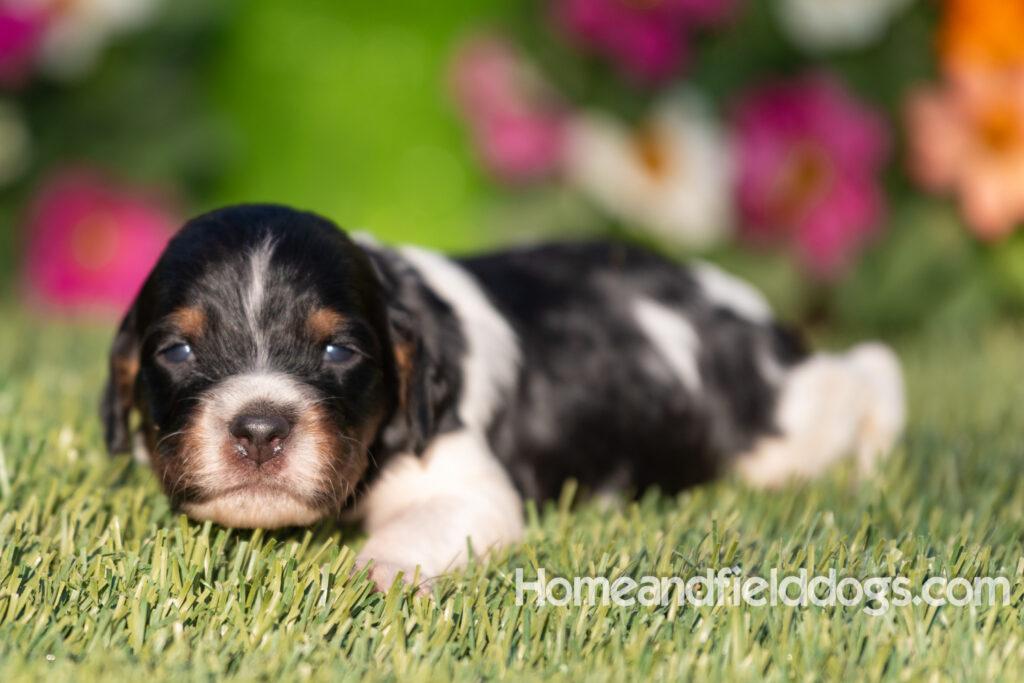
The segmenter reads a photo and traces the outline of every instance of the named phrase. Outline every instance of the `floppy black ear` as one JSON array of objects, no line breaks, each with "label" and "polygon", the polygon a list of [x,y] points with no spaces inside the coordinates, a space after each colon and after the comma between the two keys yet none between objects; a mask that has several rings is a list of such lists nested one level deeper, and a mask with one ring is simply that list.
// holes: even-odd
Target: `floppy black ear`
[{"label": "floppy black ear", "polygon": [[428,349],[420,332],[416,329],[413,317],[406,309],[393,303],[388,309],[388,324],[395,364],[398,389],[397,405],[394,417],[381,433],[382,441],[387,448],[396,452],[422,453],[434,431],[438,410],[438,401],[444,394],[444,382],[442,374]]},{"label": "floppy black ear", "polygon": [[366,255],[380,285],[381,305],[393,360],[393,380],[396,387],[396,403],[393,415],[377,435],[380,443],[387,452],[421,454],[437,431],[445,427],[454,414],[452,395],[458,384],[458,377],[443,359],[446,347],[460,343],[447,337],[458,333],[445,327],[436,315],[419,315],[418,311],[431,311],[439,307],[417,272],[405,261],[392,252],[379,249],[364,237],[358,245]]},{"label": "floppy black ear", "polygon": [[110,351],[108,380],[101,399],[100,411],[104,429],[106,445],[110,455],[131,452],[130,415],[134,407],[135,383],[139,365],[139,340],[136,322],[135,305],[133,305],[121,324]]}]

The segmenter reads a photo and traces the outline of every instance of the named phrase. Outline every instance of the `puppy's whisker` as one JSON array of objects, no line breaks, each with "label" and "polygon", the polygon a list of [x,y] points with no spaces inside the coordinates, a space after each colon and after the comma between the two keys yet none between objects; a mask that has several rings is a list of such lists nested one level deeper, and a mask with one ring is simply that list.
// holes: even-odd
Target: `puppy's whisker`
[{"label": "puppy's whisker", "polygon": [[168,434],[159,439],[156,443],[156,448],[160,449],[163,444],[168,440],[182,435],[187,432],[184,430],[180,430]]},{"label": "puppy's whisker", "polygon": [[310,407],[314,407],[330,402],[345,398],[341,396],[326,396],[314,400],[309,403]]}]

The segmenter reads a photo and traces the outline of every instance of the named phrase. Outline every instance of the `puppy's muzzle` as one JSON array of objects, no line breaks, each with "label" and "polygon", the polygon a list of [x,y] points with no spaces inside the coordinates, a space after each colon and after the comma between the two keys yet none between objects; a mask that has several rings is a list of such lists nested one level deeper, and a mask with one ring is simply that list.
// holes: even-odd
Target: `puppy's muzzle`
[{"label": "puppy's muzzle", "polygon": [[291,432],[293,426],[290,420],[278,413],[268,413],[256,414],[244,413],[235,417],[230,423],[228,429],[234,440],[235,449],[238,455],[260,465],[281,455],[284,451],[284,443]]}]

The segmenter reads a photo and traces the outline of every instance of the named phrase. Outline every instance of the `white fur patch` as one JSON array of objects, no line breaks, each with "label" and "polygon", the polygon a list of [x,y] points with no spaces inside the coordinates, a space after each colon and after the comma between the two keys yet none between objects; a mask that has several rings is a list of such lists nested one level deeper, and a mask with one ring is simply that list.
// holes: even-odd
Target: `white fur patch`
[{"label": "white fur patch", "polygon": [[466,427],[482,432],[487,428],[497,409],[516,382],[521,360],[521,355],[517,337],[502,315],[493,306],[474,278],[456,263],[435,252],[413,247],[404,247],[400,252],[416,269],[438,296],[454,310],[460,322],[467,346],[462,366],[463,376],[462,394],[457,409],[458,416]]},{"label": "white fur patch", "polygon": [[250,271],[248,286],[244,295],[243,304],[247,322],[255,343],[257,352],[256,369],[266,368],[268,363],[267,347],[262,327],[259,321],[259,316],[264,303],[265,293],[265,279],[274,248],[273,239],[268,235],[264,241],[250,253],[249,258]]},{"label": "white fur patch", "polygon": [[716,306],[729,309],[739,316],[757,323],[769,323],[772,319],[772,311],[767,301],[759,291],[748,283],[709,263],[703,262],[694,262],[691,267],[691,271],[705,297]]},{"label": "white fur patch", "polygon": [[806,480],[820,475],[832,464],[844,456],[856,453],[862,474],[869,474],[878,460],[894,448],[903,430],[905,419],[904,385],[899,362],[891,350],[880,344],[863,344],[842,355],[817,354],[791,370],[784,382],[775,420],[783,434],[762,439],[755,449],[738,460],[736,469],[752,485],[770,488],[781,486],[791,480]]},{"label": "white fur patch", "polygon": [[370,232],[359,230],[361,231],[353,231],[348,233],[351,240],[356,244],[365,249],[372,249],[381,248],[382,246],[381,242]]},{"label": "white fur patch", "polygon": [[850,363],[866,383],[872,396],[872,403],[860,427],[857,456],[861,472],[865,474],[872,471],[877,460],[888,454],[898,441],[905,427],[907,416],[905,388],[900,361],[890,348],[880,343],[866,343],[856,346],[849,354]]},{"label": "white fur patch", "polygon": [[134,461],[142,465],[151,465],[152,462],[145,436],[141,430],[136,430],[132,436],[132,456]]},{"label": "white fur patch", "polygon": [[638,298],[634,304],[634,315],[639,326],[687,389],[694,392],[700,390],[701,382],[698,361],[700,346],[699,336],[690,321],[678,312],[662,304],[647,298]]},{"label": "white fur patch", "polygon": [[438,436],[420,458],[410,455],[398,456],[385,467],[380,477],[360,503],[369,537],[360,556],[406,568],[408,578],[418,564],[424,577],[432,577],[463,565],[467,559],[467,543],[480,555],[520,540],[523,530],[522,501],[505,470],[494,456],[482,435],[467,429]]},{"label": "white fur patch", "polygon": [[780,362],[778,358],[766,342],[762,340],[759,343],[755,352],[758,366],[762,374],[762,378],[769,384],[775,387],[781,386],[787,377],[787,370]]}]

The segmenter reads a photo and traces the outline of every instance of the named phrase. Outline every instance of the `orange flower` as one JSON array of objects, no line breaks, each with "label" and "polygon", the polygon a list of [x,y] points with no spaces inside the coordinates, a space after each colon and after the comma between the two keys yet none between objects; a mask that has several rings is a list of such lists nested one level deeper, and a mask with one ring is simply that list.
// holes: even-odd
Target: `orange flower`
[{"label": "orange flower", "polygon": [[966,220],[978,235],[989,240],[1003,237],[1024,219],[1024,71],[991,71],[983,69],[961,70],[944,86],[923,88],[911,94],[905,104],[912,174],[921,185],[933,191],[951,193],[957,197]]},{"label": "orange flower", "polygon": [[955,70],[965,67],[1024,67],[1024,3],[1020,0],[945,0],[945,10],[939,33],[939,45],[943,63],[948,69]]}]

